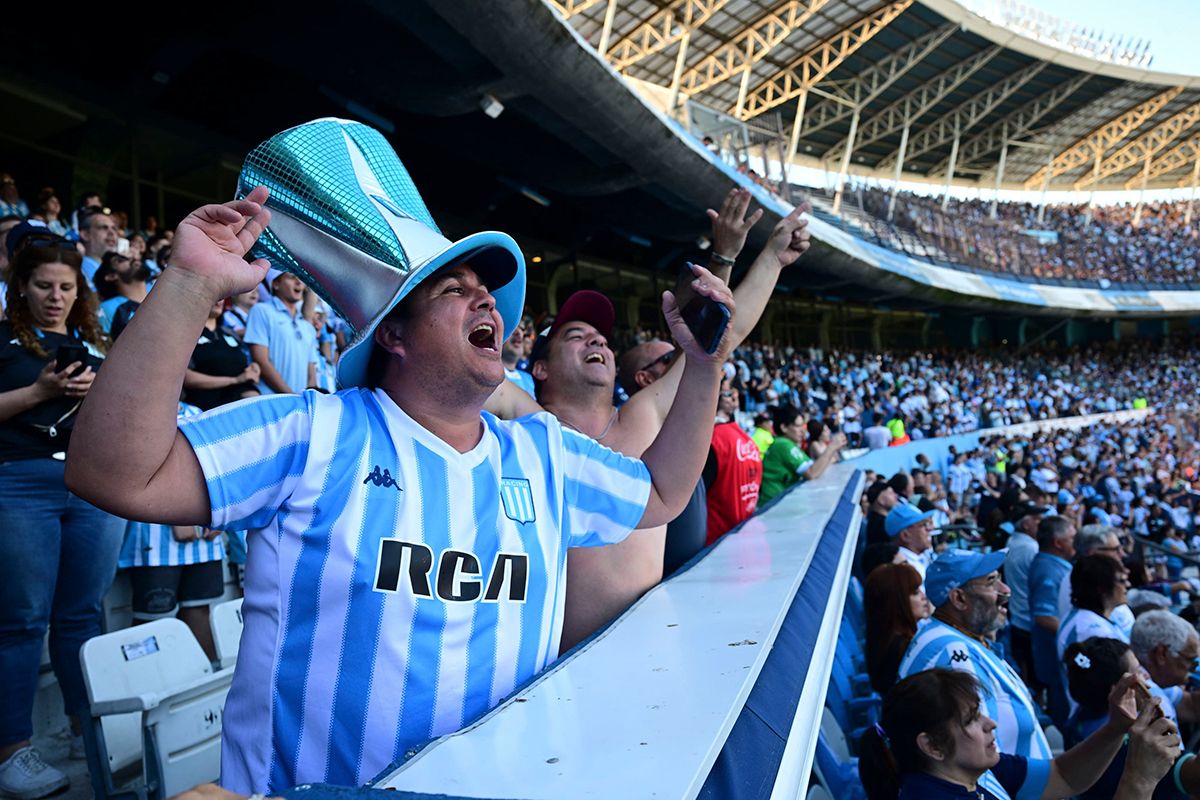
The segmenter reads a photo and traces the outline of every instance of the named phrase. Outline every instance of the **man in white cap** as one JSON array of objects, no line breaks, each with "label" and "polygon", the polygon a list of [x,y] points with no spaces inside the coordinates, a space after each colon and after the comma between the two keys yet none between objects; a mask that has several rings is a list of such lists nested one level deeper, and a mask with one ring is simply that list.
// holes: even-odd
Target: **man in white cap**
[{"label": "man in white cap", "polygon": [[251,309],[247,320],[244,341],[249,347],[251,358],[260,368],[259,390],[262,394],[283,393],[297,393],[317,385],[317,342],[315,330],[302,316],[301,307],[304,297],[304,284],[297,276],[272,268],[266,278],[272,294],[269,300],[255,304]]},{"label": "man in white cap", "polygon": [[[728,337],[710,355],[697,345],[669,293],[663,296],[667,323],[688,356],[675,405],[641,460],[620,456],[542,413],[506,423],[480,411],[503,377],[500,342],[519,321],[524,299],[524,260],[517,245],[505,234],[485,231],[452,243],[440,234],[403,166],[380,133],[357,123],[325,118],[278,134],[250,153],[239,182],[241,200],[196,210],[177,229],[172,263],[106,362],[112,378],[94,386],[77,424],[67,480],[72,490],[129,518],[249,530],[241,652],[223,718],[222,785],[239,793],[267,793],[310,781],[360,786],[413,747],[475,721],[557,657],[567,548],[620,541],[633,527],[661,525],[683,508],[704,464]],[[357,332],[338,366],[339,393],[268,396],[217,408],[177,428],[174,410],[189,356],[212,303],[257,284],[269,260],[310,277],[317,291]],[[733,309],[732,296],[722,282],[701,270],[695,291]]]}]

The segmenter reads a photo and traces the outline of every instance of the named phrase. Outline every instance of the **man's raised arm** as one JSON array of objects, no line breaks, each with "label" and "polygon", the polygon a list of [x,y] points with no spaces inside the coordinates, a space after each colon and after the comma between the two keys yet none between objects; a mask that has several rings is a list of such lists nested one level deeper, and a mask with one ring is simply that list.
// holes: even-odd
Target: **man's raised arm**
[{"label": "man's raised arm", "polygon": [[[811,207],[805,202],[777,223],[766,245],[752,263],[747,273],[733,293],[739,312],[731,323],[730,348],[736,348],[747,338],[760,319],[779,279],[781,271],[795,262],[808,250],[810,243],[806,220],[801,218]],[[678,381],[687,359],[678,359],[665,376],[634,395],[622,410],[623,416],[644,415],[653,421],[662,422],[674,400]],[[731,206],[729,210],[739,220],[746,210],[744,205],[727,202],[722,208],[722,215],[727,213],[726,206]],[[715,237],[719,224],[729,227],[736,225],[719,217],[712,222]],[[751,225],[759,219],[757,213],[740,224],[744,226]],[[653,430],[652,424],[646,429]]]},{"label": "man's raised arm", "polygon": [[730,329],[737,317],[733,295],[722,281],[704,268],[694,267],[696,277],[691,286],[696,293],[725,304],[732,314],[731,323],[714,353],[708,354],[698,344],[684,321],[671,293],[664,293],[663,311],[672,334],[686,356],[675,398],[657,436],[641,456],[650,473],[652,486],[646,510],[637,527],[644,528],[667,524],[680,513],[690,498],[707,458],[723,364],[732,349]]},{"label": "man's raised arm", "polygon": [[268,223],[271,215],[263,206],[268,190],[259,186],[243,200],[205,206],[190,214],[177,228],[170,269],[165,271],[107,358],[80,411],[72,436],[66,467],[67,487],[83,498],[122,517],[178,524],[207,524],[211,518],[209,500],[203,473],[189,443],[177,430],[178,401],[189,360],[209,311],[216,300],[249,290],[264,278],[268,264],[262,259],[248,264],[243,258]]}]

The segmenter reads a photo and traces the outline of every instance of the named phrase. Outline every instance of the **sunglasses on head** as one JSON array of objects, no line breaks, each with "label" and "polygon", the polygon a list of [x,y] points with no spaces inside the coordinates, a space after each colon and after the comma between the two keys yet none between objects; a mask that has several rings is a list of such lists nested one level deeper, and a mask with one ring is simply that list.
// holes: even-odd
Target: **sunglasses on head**
[{"label": "sunglasses on head", "polygon": [[29,247],[40,248],[54,248],[69,252],[78,252],[75,244],[58,235],[37,233],[24,236],[18,243],[14,251],[19,251]]}]

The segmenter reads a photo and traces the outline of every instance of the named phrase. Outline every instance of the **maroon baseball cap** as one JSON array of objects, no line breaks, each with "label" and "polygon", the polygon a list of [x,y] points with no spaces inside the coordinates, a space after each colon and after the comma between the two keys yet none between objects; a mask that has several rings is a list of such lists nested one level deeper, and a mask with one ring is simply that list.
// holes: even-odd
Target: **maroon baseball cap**
[{"label": "maroon baseball cap", "polygon": [[570,322],[581,321],[590,324],[607,339],[611,338],[615,317],[614,307],[605,294],[592,290],[578,290],[569,296],[561,307],[552,324],[541,332],[536,339],[530,354],[530,364],[545,358],[550,338],[562,327]]},{"label": "maroon baseball cap", "polygon": [[612,303],[603,293],[592,290],[579,290],[570,295],[563,304],[548,332],[548,336],[552,336],[563,326],[570,322],[581,321],[590,324],[607,339],[611,337],[615,318],[615,312]]}]

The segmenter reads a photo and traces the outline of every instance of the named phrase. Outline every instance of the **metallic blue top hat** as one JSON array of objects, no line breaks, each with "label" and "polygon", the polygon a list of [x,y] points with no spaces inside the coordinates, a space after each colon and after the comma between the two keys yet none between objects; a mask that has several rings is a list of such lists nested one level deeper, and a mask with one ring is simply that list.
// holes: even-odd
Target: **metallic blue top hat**
[{"label": "metallic blue top hat", "polygon": [[375,327],[418,283],[444,266],[468,261],[492,291],[508,337],[521,318],[525,291],[525,263],[521,251],[508,235],[497,232],[481,232],[452,243],[440,233],[403,164],[381,134],[360,123],[328,117],[288,129],[260,144],[247,157],[239,178],[238,197],[263,184],[271,191],[266,205],[272,212],[272,221],[253,248],[252,256],[269,260],[273,267],[298,274],[353,328],[354,337],[338,364],[338,383],[343,387],[365,385]]}]

